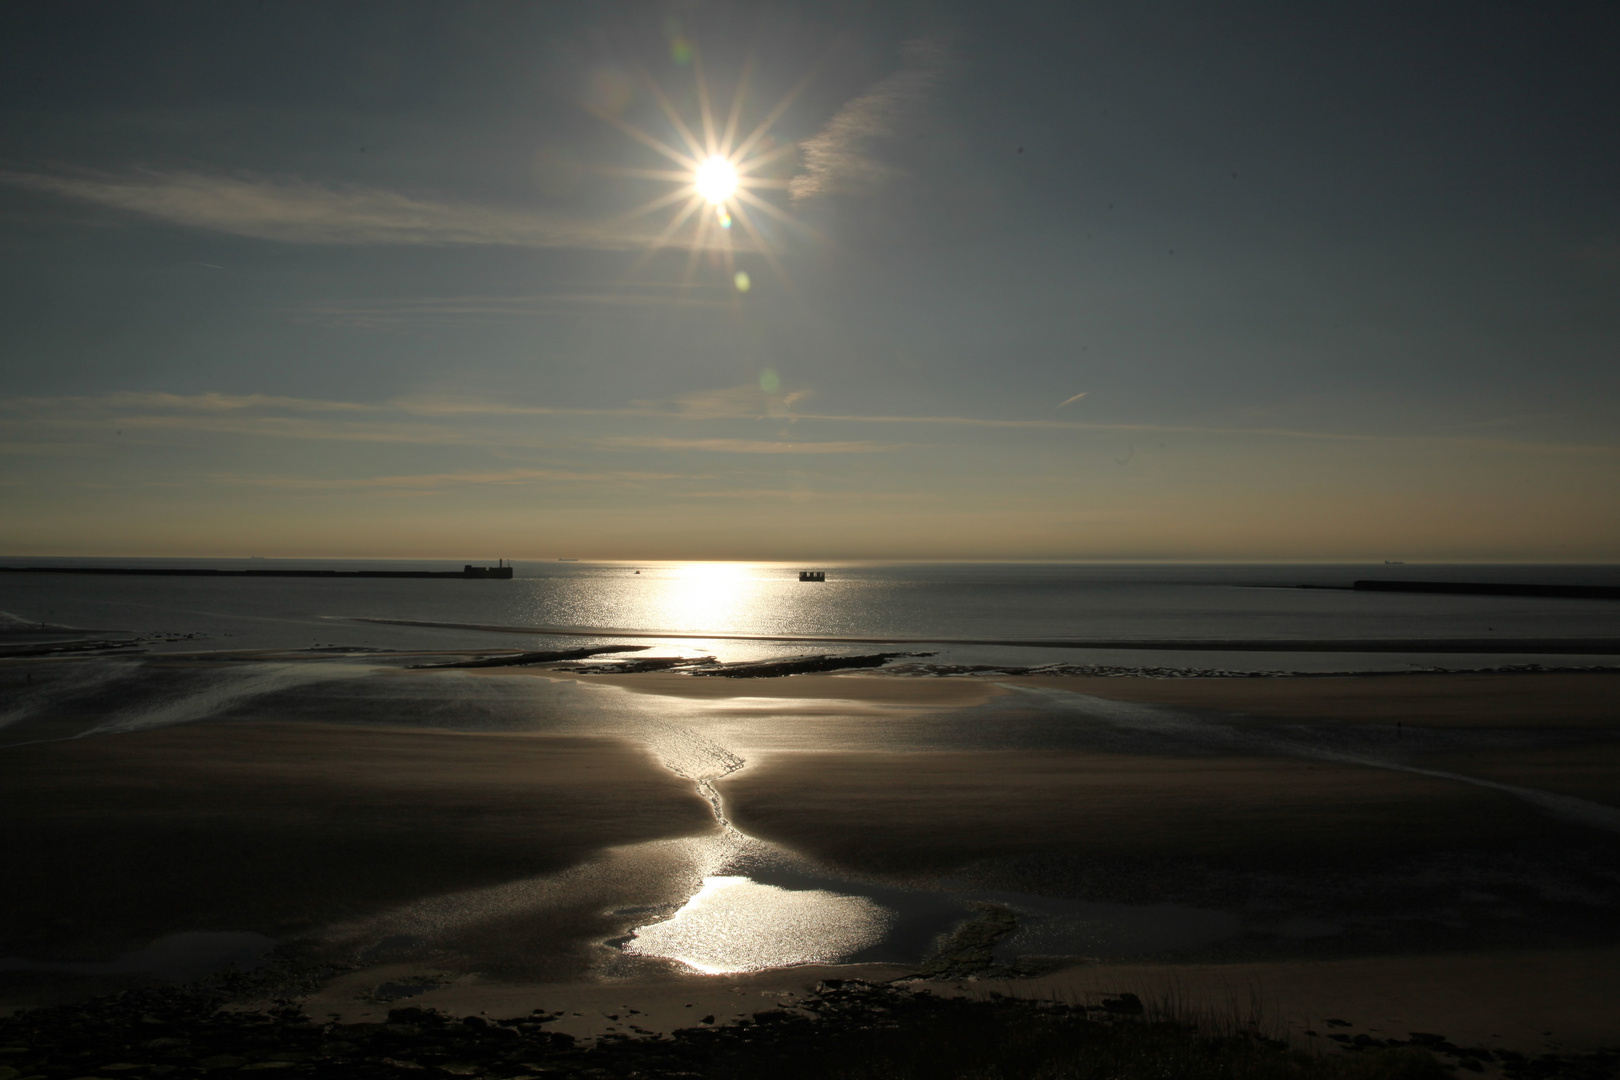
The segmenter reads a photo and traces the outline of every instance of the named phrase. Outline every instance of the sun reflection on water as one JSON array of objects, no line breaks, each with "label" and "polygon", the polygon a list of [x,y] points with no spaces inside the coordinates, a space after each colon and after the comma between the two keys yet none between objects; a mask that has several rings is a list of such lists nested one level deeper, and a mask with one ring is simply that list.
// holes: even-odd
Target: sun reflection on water
[{"label": "sun reflection on water", "polygon": [[698,892],[669,920],[637,928],[622,950],[628,954],[672,959],[705,974],[730,974],[814,963],[838,963],[881,941],[894,921],[894,914],[865,897],[840,895],[822,890],[791,890],[758,883],[744,876],[707,876]]},{"label": "sun reflection on water", "polygon": [[764,577],[754,563],[706,563],[694,562],[675,567],[653,596],[648,597],[642,616],[646,621],[643,625],[685,632],[766,625],[780,584]]}]

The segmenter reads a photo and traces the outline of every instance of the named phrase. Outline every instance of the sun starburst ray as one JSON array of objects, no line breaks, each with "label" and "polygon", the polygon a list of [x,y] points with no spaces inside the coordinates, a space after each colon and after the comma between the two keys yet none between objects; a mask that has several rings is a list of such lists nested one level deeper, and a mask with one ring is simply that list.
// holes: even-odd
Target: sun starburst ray
[{"label": "sun starburst ray", "polygon": [[695,194],[689,185],[651,200],[610,220],[609,225],[621,225],[636,218],[649,214],[687,198],[696,198],[701,203],[702,199]]},{"label": "sun starburst ray", "polygon": [[700,197],[693,195],[687,204],[671,221],[662,232],[635,261],[625,276],[626,280],[645,267],[668,244],[670,240],[693,214],[702,207],[703,201]]},{"label": "sun starburst ray", "polygon": [[774,217],[788,226],[798,229],[810,236],[820,236],[814,230],[769,202],[760,198],[743,188],[739,187],[736,193],[738,198]]},{"label": "sun starburst ray", "polygon": [[617,117],[597,111],[600,118],[678,164],[688,169],[695,169],[699,161],[698,157],[691,156],[684,154],[651,135]]},{"label": "sun starburst ray", "polygon": [[777,258],[768,241],[757,228],[749,215],[740,208],[736,218],[753,241],[758,251],[779,278],[790,296],[797,298],[797,289],[786,269]]},{"label": "sun starburst ray", "polygon": [[770,130],[796,99],[810,85],[815,73],[814,68],[793,88],[785,96],[738,147],[733,150],[731,156],[734,160],[746,158],[753,148]]},{"label": "sun starburst ray", "polygon": [[720,153],[713,122],[713,114],[706,75],[699,50],[695,44],[692,47],[694,75],[699,101],[700,118],[705,136],[705,148],[706,156],[712,156]]},{"label": "sun starburst ray", "polygon": [[646,73],[642,72],[642,79],[660,109],[689,148],[693,165],[708,156],[703,145],[682,118],[673,103],[663,91]]},{"label": "sun starburst ray", "polygon": [[728,148],[734,146],[748,84],[750,80],[755,60],[754,54],[750,53],[745,62],[733,95],[731,107],[720,143],[720,148]]},{"label": "sun starburst ray", "polygon": [[702,56],[694,49],[689,53],[698,114],[694,123],[688,123],[672,99],[644,70],[638,69],[641,80],[674,135],[691,153],[685,155],[669,141],[612,115],[601,117],[679,166],[678,170],[612,167],[592,171],[600,174],[671,183],[675,188],[616,219],[621,222],[675,206],[670,218],[629,270],[631,276],[647,266],[659,251],[684,245],[688,250],[681,286],[689,290],[701,265],[726,272],[735,303],[750,290],[748,275],[738,266],[738,254],[757,251],[793,295],[798,295],[770,239],[775,230],[766,223],[767,217],[814,237],[819,234],[755,192],[788,187],[787,179],[763,173],[798,150],[794,143],[760,146],[775,124],[812,81],[814,69],[789,90],[741,142],[737,142],[756,58],[749,55],[731,96],[723,125],[715,112],[716,100]]},{"label": "sun starburst ray", "polygon": [[796,144],[787,143],[761,154],[757,155],[742,162],[735,163],[739,173],[747,175],[760,168],[784,157],[790,156],[797,152],[798,148]]},{"label": "sun starburst ray", "polygon": [[589,167],[586,171],[594,175],[609,176],[625,178],[661,180],[684,183],[690,180],[690,173],[673,170],[662,170],[604,165]]},{"label": "sun starburst ray", "polygon": [[698,246],[692,245],[689,249],[682,280],[684,289],[690,290],[696,274],[696,269],[702,253]]}]

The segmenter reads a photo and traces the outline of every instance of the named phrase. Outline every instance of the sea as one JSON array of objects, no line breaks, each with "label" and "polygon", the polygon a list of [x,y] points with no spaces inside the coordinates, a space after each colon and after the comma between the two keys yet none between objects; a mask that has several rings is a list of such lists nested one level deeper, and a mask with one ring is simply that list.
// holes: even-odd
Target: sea
[{"label": "sea", "polygon": [[[1021,930],[997,947],[997,957],[1224,955],[1220,949],[1387,948],[1387,917],[1347,917],[1341,876],[1282,886],[1246,878],[1201,902],[1155,902],[1156,884],[1093,897],[1061,859],[996,859],[931,885],[841,874],[730,825],[718,783],[755,762],[800,750],[861,753],[936,750],[1106,751],[1197,758],[1234,753],[1406,772],[1495,789],[1547,813],[1548,829],[1620,830],[1613,807],[1412,765],[1402,755],[1530,736],[1443,729],[1406,736],[1350,724],[1249,731],[1222,718],[1032,686],[976,707],[819,714],[812,724],[791,704],[643,694],[596,682],[442,672],[401,679],[401,668],[454,654],[632,644],[652,655],[744,661],[814,655],[885,657],[891,672],[916,676],[1039,669],[1112,675],[1223,676],[1615,667],[1615,654],[1573,652],[1569,640],[1620,639],[1620,601],[1352,591],[1363,579],[1620,586],[1620,566],[1365,564],[790,563],[518,561],[511,579],[279,578],[0,573],[0,657],[75,642],[89,650],[0,665],[0,754],[10,747],[209,721],[284,719],[619,738],[638,744],[712,804],[719,829],[708,835],[630,845],[558,876],[431,898],[374,917],[361,936],[426,958],[444,943],[421,926],[469,926],[490,913],[572,903],[578,891],[637,882],[617,935],[595,944],[598,975],[632,975],[650,958],[717,974],[826,962],[915,963],[985,902],[1017,912]],[[149,972],[179,979],[270,949],[272,938],[208,924],[97,963],[0,955],[0,971]],[[1453,873],[1446,890],[1400,893],[1402,877],[1366,879],[1362,907],[1394,906],[1416,939],[1469,905],[1494,865]],[[465,562],[354,560],[83,560],[11,558],[3,566],[457,571]],[[1592,884],[1569,867],[1536,864],[1518,875],[1527,883],[1569,880],[1567,893]],[[1562,910],[1527,909],[1517,921],[1590,936]],[[1501,929],[1482,914],[1468,932],[1486,942]],[[801,570],[825,571],[825,581],[800,581]]]},{"label": "sea", "polygon": [[[511,580],[146,577],[0,573],[0,632],[41,625],[136,639],[142,651],[548,649],[625,641],[650,646],[648,655],[711,655],[725,662],[817,653],[868,654],[879,651],[930,653],[925,666],[1077,666],[1247,672],[1458,670],[1530,665],[1576,667],[1612,664],[1613,656],[1572,654],[1545,644],[1563,639],[1620,638],[1620,603],[1604,600],[1355,592],[1348,586],[1360,579],[1620,586],[1620,565],[965,563],[788,563],[517,561]],[[12,557],[0,566],[105,566],[215,569],[458,570],[466,563],[434,560],[58,559]],[[1482,652],[1438,652],[1436,643],[1459,640],[1516,643]],[[825,570],[825,582],[800,582],[801,569]],[[1384,642],[1376,651],[1332,644]]]}]

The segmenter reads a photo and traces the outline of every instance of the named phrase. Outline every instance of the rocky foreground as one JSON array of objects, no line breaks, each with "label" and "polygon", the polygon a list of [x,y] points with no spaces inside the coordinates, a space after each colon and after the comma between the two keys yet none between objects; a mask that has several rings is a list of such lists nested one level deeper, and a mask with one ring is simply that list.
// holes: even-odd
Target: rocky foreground
[{"label": "rocky foreground", "polygon": [[1176,1020],[1158,1018],[1128,993],[1093,1007],[989,995],[983,998],[946,997],[908,986],[829,981],[802,1002],[718,1027],[712,1018],[665,1036],[638,1028],[631,1009],[623,1019],[631,1032],[584,1043],[547,1028],[561,1013],[537,1012],[507,1019],[457,1018],[418,1008],[395,1009],[384,1023],[331,1024],[306,1016],[292,998],[253,1011],[230,1002],[254,981],[225,979],[208,986],[148,988],[78,1004],[29,1010],[0,1020],[0,1080],[157,1077],[226,1079],[240,1075],[326,1078],[547,1077],[881,1078],[1074,1078],[1078,1080],[1232,1077],[1349,1080],[1444,1078],[1460,1069],[1526,1080],[1613,1077],[1620,1068],[1620,1053],[1534,1058],[1455,1046],[1441,1036],[1416,1033],[1409,1041],[1345,1040],[1308,1054],[1233,1022],[1217,1035]]}]

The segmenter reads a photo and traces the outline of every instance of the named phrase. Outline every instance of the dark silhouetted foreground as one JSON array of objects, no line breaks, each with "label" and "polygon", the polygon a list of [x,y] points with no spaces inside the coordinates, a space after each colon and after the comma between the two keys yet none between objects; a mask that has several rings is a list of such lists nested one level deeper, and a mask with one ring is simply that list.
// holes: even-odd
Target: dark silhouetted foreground
[{"label": "dark silhouetted foreground", "polygon": [[856,982],[830,982],[792,1011],[774,1010],[722,1027],[702,1025],[662,1037],[635,1026],[634,1009],[625,1019],[629,1034],[611,1035],[590,1046],[546,1029],[557,1015],[543,1012],[508,1020],[456,1019],[418,1008],[394,1009],[386,1023],[322,1024],[285,999],[265,1013],[221,1010],[229,996],[254,989],[252,976],[201,987],[135,991],[78,1005],[38,1009],[0,1021],[0,1072],[7,1076],[73,1077],[100,1074],[230,1077],[249,1072],[322,1077],[471,1076],[494,1077],[681,1077],[880,1080],[1042,1078],[1088,1080],[1255,1078],[1259,1080],[1441,1080],[1458,1067],[1479,1072],[1489,1063],[1510,1078],[1613,1076],[1615,1055],[1533,1059],[1453,1046],[1438,1034],[1382,1043],[1364,1037],[1321,1053],[1305,1053],[1232,1023],[1223,1034],[1201,1033],[1190,1024],[1154,1018],[1128,993],[1094,1008],[991,996],[976,1000]]}]

